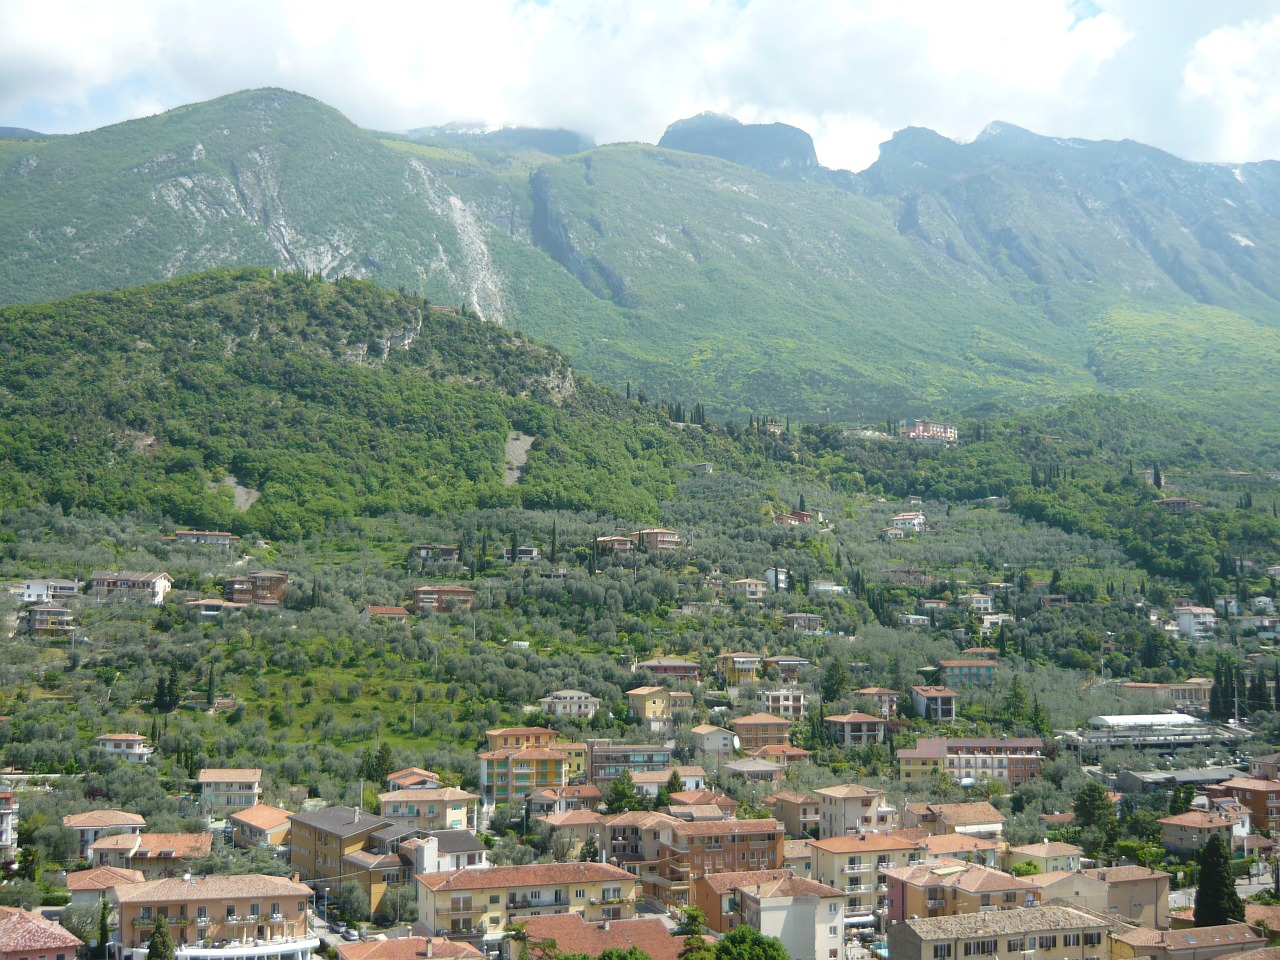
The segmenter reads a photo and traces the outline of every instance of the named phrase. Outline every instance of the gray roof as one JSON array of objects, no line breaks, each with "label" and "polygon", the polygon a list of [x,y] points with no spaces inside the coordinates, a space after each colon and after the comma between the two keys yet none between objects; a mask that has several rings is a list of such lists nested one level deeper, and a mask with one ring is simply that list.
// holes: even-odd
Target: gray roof
[{"label": "gray roof", "polygon": [[375,829],[380,829],[391,825],[392,821],[346,806],[332,806],[313,811],[294,814],[289,817],[292,824],[300,824],[344,838]]},{"label": "gray roof", "polygon": [[1046,905],[1033,909],[1021,909],[931,918],[906,920],[904,924],[923,940],[953,939],[967,937],[996,937],[1043,931],[1107,926],[1107,922],[1066,906]]},{"label": "gray roof", "polygon": [[438,842],[438,851],[442,854],[453,854],[474,852],[487,849],[475,834],[468,830],[460,829],[432,831],[427,836],[436,838]]}]

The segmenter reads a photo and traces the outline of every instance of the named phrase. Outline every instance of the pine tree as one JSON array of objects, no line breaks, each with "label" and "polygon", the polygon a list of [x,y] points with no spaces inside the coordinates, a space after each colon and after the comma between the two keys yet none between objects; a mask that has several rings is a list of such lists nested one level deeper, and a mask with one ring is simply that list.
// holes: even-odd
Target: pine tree
[{"label": "pine tree", "polygon": [[176,960],[176,950],[167,921],[164,915],[156,918],[156,922],[148,945],[147,960]]},{"label": "pine tree", "polygon": [[1244,905],[1237,893],[1231,869],[1231,854],[1222,836],[1215,833],[1201,851],[1198,884],[1194,905],[1194,923],[1197,927],[1221,925],[1236,921],[1243,921],[1245,917]]},{"label": "pine tree", "polygon": [[165,712],[167,713],[177,709],[180,704],[182,695],[179,676],[176,664],[172,664],[169,669],[168,680],[167,698],[165,702]]},{"label": "pine tree", "polygon": [[608,814],[613,814],[642,809],[643,804],[636,791],[633,779],[630,771],[625,769],[610,785],[605,795],[605,800]]},{"label": "pine tree", "polygon": [[153,710],[158,713],[166,710],[168,701],[168,684],[167,677],[162,674],[157,681],[155,694],[153,700]]},{"label": "pine tree", "polygon": [[578,860],[582,862],[595,862],[599,860],[599,848],[594,834],[590,834],[579,850]]}]

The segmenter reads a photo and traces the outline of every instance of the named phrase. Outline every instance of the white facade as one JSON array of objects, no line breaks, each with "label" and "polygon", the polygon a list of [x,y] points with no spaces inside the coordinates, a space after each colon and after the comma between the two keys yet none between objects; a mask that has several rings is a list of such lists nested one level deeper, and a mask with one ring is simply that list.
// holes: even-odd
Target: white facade
[{"label": "white facade", "polygon": [[131,734],[105,734],[96,738],[96,747],[108,756],[134,763],[144,763],[148,762],[153,752],[153,748],[147,744],[145,737]]}]

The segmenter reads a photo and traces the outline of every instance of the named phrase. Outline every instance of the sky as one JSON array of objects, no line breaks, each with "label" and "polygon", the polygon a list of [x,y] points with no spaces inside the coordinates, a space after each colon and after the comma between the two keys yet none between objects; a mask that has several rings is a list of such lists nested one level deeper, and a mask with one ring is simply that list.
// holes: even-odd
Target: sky
[{"label": "sky", "polygon": [[51,133],[79,132],[253,87],[281,86],[325,101],[363,127],[393,132],[446,123],[566,127],[605,142],[658,140],[668,123],[709,109],[748,122],[786,122],[810,132],[822,164],[860,171],[876,159],[879,144],[905,126],[925,126],[957,140],[972,140],[990,121],[1006,121],[1048,136],[1139,140],[1191,160],[1235,162],[1280,158],[1280,0],[687,0],[418,0],[412,2],[292,0],[5,0],[0,3],[0,124]]}]

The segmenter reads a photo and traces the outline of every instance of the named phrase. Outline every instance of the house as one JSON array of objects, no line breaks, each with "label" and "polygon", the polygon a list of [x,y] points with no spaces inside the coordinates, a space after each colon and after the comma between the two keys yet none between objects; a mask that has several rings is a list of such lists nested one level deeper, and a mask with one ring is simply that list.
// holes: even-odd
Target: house
[{"label": "house", "polygon": [[99,838],[109,833],[128,834],[135,835],[141,833],[146,821],[142,816],[124,811],[111,809],[101,809],[62,816],[62,826],[77,833],[80,859],[87,859],[92,845]]},{"label": "house", "polygon": [[699,664],[687,660],[669,657],[657,657],[635,664],[635,671],[646,671],[662,676],[694,683],[699,683]]},{"label": "house", "polygon": [[819,799],[819,838],[824,839],[858,833],[891,830],[898,827],[898,811],[887,803],[884,791],[851,783],[822,788],[815,791]]},{"label": "house", "polygon": [[1006,624],[1016,624],[1016,617],[1009,613],[1000,613],[998,614],[985,614],[980,617],[979,634],[983,637],[988,637],[996,633]]},{"label": "house", "polygon": [[1082,874],[1108,884],[1107,912],[1146,926],[1164,929],[1169,926],[1169,895],[1171,874],[1135,865],[1081,870]]},{"label": "house", "polygon": [[844,893],[839,889],[794,875],[789,869],[724,873],[701,877],[693,883],[693,905],[704,912],[709,930],[723,934],[743,925],[780,940],[788,956],[794,960],[822,960],[843,956],[844,928]]},{"label": "house", "polygon": [[596,812],[588,810],[573,810],[560,813],[547,814],[536,819],[551,829],[556,840],[561,838],[568,842],[563,859],[578,859],[584,844],[593,839],[598,850],[604,850],[605,817]]},{"label": "house", "polygon": [[692,693],[681,691],[672,691],[660,686],[643,686],[627,691],[629,710],[631,717],[642,722],[651,731],[669,736],[674,730],[674,715],[677,710],[689,713],[694,706]]},{"label": "house", "polygon": [[239,536],[224,531],[205,531],[188,530],[184,531],[178,531],[172,536],[172,540],[179,545],[215,546],[228,551],[241,541]]},{"label": "house", "polygon": [[920,838],[917,858],[925,863],[933,863],[950,857],[995,868],[996,854],[1000,846],[998,841],[972,835],[956,833],[930,835]]},{"label": "house", "polygon": [[776,592],[785,592],[790,591],[794,583],[791,571],[787,568],[774,566],[766,569],[763,574],[763,578],[769,590]]},{"label": "house", "polygon": [[1026,875],[1023,879],[1040,891],[1040,903],[1056,902],[1062,905],[1099,915],[1109,915],[1109,885],[1093,877],[1087,876],[1078,870],[1058,870]]},{"label": "house", "polygon": [[758,747],[744,752],[749,757],[768,761],[785,767],[790,765],[807,763],[813,752],[789,744],[770,744]]},{"label": "house", "polygon": [[887,541],[899,541],[907,539],[907,530],[900,527],[890,526],[882,529],[881,536]]},{"label": "house", "polygon": [[973,614],[989,614],[994,612],[993,598],[988,594],[973,592],[963,594],[956,598],[959,605],[965,608]]},{"label": "house", "polygon": [[789,836],[795,838],[807,837],[817,830],[820,818],[820,798],[815,795],[788,790],[784,790],[763,797],[762,804],[784,827]]},{"label": "house", "polygon": [[910,691],[912,703],[917,715],[927,720],[947,722],[955,720],[957,694],[946,686],[912,686]]},{"label": "house", "polygon": [[750,757],[742,759],[730,761],[724,764],[721,769],[727,775],[736,776],[741,778],[750,784],[760,784],[771,785],[780,783],[783,778],[783,766],[766,760]]},{"label": "house", "polygon": [[274,855],[287,853],[290,836],[290,812],[281,808],[259,803],[251,807],[231,813],[227,818],[232,828],[232,845],[246,849],[257,848],[269,851]]},{"label": "house", "polygon": [[113,888],[133,883],[143,882],[145,878],[141,871],[104,866],[67,873],[66,882],[71,904],[76,905],[86,904],[97,905],[103,900],[108,898],[108,894]]},{"label": "house", "polygon": [[762,658],[757,654],[741,652],[720,654],[716,658],[718,669],[727,686],[733,687],[743,683],[755,682],[758,678],[762,663]]},{"label": "house", "polygon": [[143,960],[157,917],[167,917],[180,957],[199,948],[203,960],[308,960],[320,947],[319,938],[309,931],[307,907],[314,893],[304,884],[285,878],[253,874],[160,879],[116,887],[110,894],[120,913],[116,941],[126,957]]},{"label": "house", "polygon": [[229,577],[223,580],[224,598],[229,602],[261,606],[278,607],[283,605],[289,582],[289,575],[281,571],[264,570],[248,574]]},{"label": "house", "polygon": [[1255,829],[1263,829],[1269,832],[1280,830],[1280,782],[1273,780],[1264,780],[1242,777],[1234,777],[1219,784],[1205,788],[1206,794],[1212,798],[1230,796],[1240,802],[1248,811]]},{"label": "house", "polygon": [[78,580],[50,579],[24,581],[21,596],[22,603],[65,603],[73,600],[79,596],[81,584]]},{"label": "house", "polygon": [[965,834],[993,839],[1001,836],[1006,819],[993,805],[986,801],[973,801],[962,803],[906,803],[904,813],[904,826],[908,828],[921,828],[932,834]]},{"label": "house", "polygon": [[141,871],[147,879],[180,876],[189,870],[191,862],[210,854],[212,847],[212,835],[207,833],[165,834],[140,833],[113,835],[99,838],[90,846],[90,859],[96,866],[108,866]]},{"label": "house", "polygon": [[891,718],[897,716],[897,707],[901,694],[896,690],[875,686],[860,689],[855,691],[855,695],[869,699],[875,704],[877,713],[884,718]]},{"label": "house", "polygon": [[418,614],[437,613],[449,613],[455,610],[469,611],[473,609],[475,591],[467,587],[449,584],[427,584],[415,588],[412,592],[411,608]]},{"label": "house", "polygon": [[257,768],[239,768],[235,769],[207,768],[201,770],[197,776],[197,784],[199,788],[201,810],[205,815],[217,818],[256,805],[262,793],[261,785],[262,771]]},{"label": "house", "polygon": [[412,548],[411,555],[424,564],[458,563],[460,559],[460,551],[458,545],[438,544],[419,544]]},{"label": "house", "polygon": [[721,727],[709,724],[701,724],[692,728],[696,751],[705,754],[725,757],[733,755],[734,750],[734,735],[729,731]]},{"label": "house", "polygon": [[952,858],[943,858],[934,862],[885,870],[888,881],[886,920],[891,924],[899,923],[911,917],[938,917],[983,912],[1015,910],[1039,905],[1040,890],[1024,880],[998,870]]},{"label": "house", "polygon": [[616,556],[627,556],[636,546],[636,541],[632,538],[619,535],[608,535],[595,538],[596,549],[599,554],[610,554]]},{"label": "house", "polygon": [[763,600],[766,593],[767,585],[764,581],[753,578],[743,578],[729,582],[729,587],[732,594],[742,597],[749,602],[757,602]]},{"label": "house", "polygon": [[438,774],[420,767],[410,767],[388,774],[386,782],[388,790],[407,789],[422,786],[440,786],[440,778]]},{"label": "house", "polygon": [[1202,510],[1202,505],[1193,499],[1185,498],[1170,497],[1154,501],[1156,505],[1169,514],[1184,514],[1193,511]]},{"label": "house", "polygon": [[845,922],[851,926],[867,926],[875,924],[875,912],[886,906],[887,878],[885,871],[908,864],[918,857],[918,837],[904,832],[890,831],[882,833],[862,833],[837,836],[811,841],[809,846],[813,856],[813,878],[841,890],[846,896]]},{"label": "house", "polygon": [[810,613],[797,612],[784,615],[782,622],[786,628],[796,632],[803,632],[816,633],[822,631],[822,620],[819,615]]},{"label": "house", "polygon": [[218,598],[198,598],[185,601],[185,606],[195,610],[203,619],[213,619],[229,611],[233,612],[242,609],[249,604],[235,603]]},{"label": "house", "polygon": [[586,692],[578,690],[559,690],[539,699],[538,703],[541,711],[551,716],[579,719],[591,719],[602,706],[602,700]]},{"label": "house", "polygon": [[772,690],[762,690],[757,693],[756,703],[762,712],[794,721],[800,719],[805,715],[806,695],[801,688],[784,688]]},{"label": "house", "polygon": [[1043,742],[1038,738],[962,738],[932,737],[918,739],[915,747],[898,751],[900,776],[905,781],[917,782],[940,772],[963,785],[984,779],[999,780],[1013,788],[1040,775]]},{"label": "house", "polygon": [[1097,960],[1108,957],[1108,936],[1112,924],[1103,918],[1061,905],[1046,905],[1037,909],[992,911],[950,916],[910,918],[887,928],[888,955],[897,960],[960,960],[981,956],[993,960],[1024,960],[1033,955],[1036,960]]},{"label": "house", "polygon": [[953,424],[920,419],[915,420],[900,420],[898,426],[899,438],[921,443],[937,445],[949,445],[958,442],[958,428]]},{"label": "house", "polygon": [[523,921],[523,940],[508,938],[503,944],[506,960],[518,960],[526,946],[532,960],[553,960],[566,955],[599,957],[606,951],[614,951],[623,956],[633,949],[653,960],[677,960],[684,947],[684,938],[673,936],[661,918],[649,917],[588,923],[581,914],[568,914],[532,916]]},{"label": "house", "polygon": [[1274,753],[1264,756],[1251,758],[1249,762],[1250,768],[1249,773],[1251,778],[1265,780],[1280,780],[1280,753]]},{"label": "house", "polygon": [[578,862],[478,868],[419,874],[417,878],[419,921],[426,929],[450,936],[479,936],[487,943],[500,944],[509,925],[529,918],[550,914],[580,914],[588,922],[634,918],[638,883],[630,873],[608,864]]},{"label": "house", "polygon": [[95,739],[96,748],[108,756],[134,763],[147,763],[154,751],[147,741],[146,737],[137,734],[122,733],[98,735]]},{"label": "house", "polygon": [[941,660],[938,665],[938,670],[946,686],[991,686],[995,681],[996,662],[992,660]]},{"label": "house", "polygon": [[571,810],[596,810],[603,801],[603,795],[598,787],[590,783],[571,785],[561,788],[551,788],[534,792],[531,796],[530,809],[532,814],[543,815]]},{"label": "house", "polygon": [[496,804],[518,802],[530,794],[544,789],[567,787],[569,776],[569,758],[566,751],[543,746],[505,747],[480,753],[480,782],[485,799]]},{"label": "house", "polygon": [[1175,611],[1175,618],[1177,622],[1178,632],[1180,636],[1193,639],[1207,639],[1212,637],[1217,623],[1216,613],[1213,608],[1198,606],[1186,606]]},{"label": "house", "polygon": [[931,625],[930,617],[916,614],[905,614],[898,614],[898,621],[899,625],[905,628],[918,629],[928,629]]},{"label": "house", "polygon": [[774,819],[683,822],[666,818],[669,822],[657,825],[658,842],[653,850],[658,866],[654,879],[645,881],[645,892],[660,904],[671,906],[687,904],[692,898],[691,879],[700,876],[737,870],[773,870],[781,867],[784,832],[781,824]]},{"label": "house", "polygon": [[1138,694],[1149,694],[1171,702],[1180,710],[1195,709],[1207,709],[1211,696],[1214,681],[1209,678],[1190,678],[1184,681],[1172,683],[1149,683],[1129,681],[1118,684],[1119,689],[1126,692]]},{"label": "house", "polygon": [[377,619],[394,623],[406,623],[411,615],[407,608],[400,606],[366,605],[361,611],[360,616],[363,621],[368,622]]},{"label": "house", "polygon": [[659,528],[653,528],[637,531],[631,534],[631,538],[641,547],[646,550],[655,552],[677,550],[681,545],[681,538],[675,531]]},{"label": "house", "polygon": [[344,874],[343,860],[346,856],[362,850],[376,831],[392,825],[392,821],[346,806],[333,806],[290,815],[290,842],[289,859],[290,865],[303,881],[315,881]]},{"label": "house", "polygon": [[891,529],[920,533],[925,529],[927,521],[925,513],[918,511],[912,511],[896,514],[891,521]]},{"label": "house", "polygon": [[156,606],[162,605],[167,594],[173,585],[173,579],[165,572],[117,571],[94,571],[88,582],[88,592],[97,602],[112,601],[145,600]]},{"label": "house", "polygon": [[681,788],[677,793],[706,790],[707,786],[707,776],[704,768],[696,765],[678,765],[665,770],[645,771],[633,774],[633,781],[638,792],[655,798],[662,788],[666,787],[674,775],[679,777]]},{"label": "house", "polygon": [[338,941],[333,944],[333,948],[340,960],[425,960],[483,960],[487,956],[475,946],[469,943],[452,941],[444,937],[409,936],[389,939],[350,942]]},{"label": "house", "polygon": [[1004,868],[1010,870],[1020,864],[1029,863],[1034,865],[1038,874],[1046,874],[1059,871],[1074,871],[1080,868],[1083,850],[1075,844],[1046,840],[1040,843],[1009,847],[1004,856]]},{"label": "house", "polygon": [[783,683],[797,683],[801,671],[810,665],[810,661],[805,658],[793,655],[776,655],[764,659],[765,672],[776,671],[779,680]]},{"label": "house", "polygon": [[1196,810],[1160,818],[1162,844],[1169,853],[1183,857],[1198,858],[1200,850],[1204,848],[1213,836],[1221,836],[1228,850],[1235,848],[1234,835],[1237,819],[1218,813]]},{"label": "house", "polygon": [[408,826],[425,831],[450,830],[468,830],[477,824],[476,812],[480,797],[458,788],[434,787],[423,786],[396,790],[379,794],[380,815],[398,826]]},{"label": "house", "polygon": [[810,580],[808,588],[808,595],[813,596],[841,595],[846,592],[846,587],[829,580]]},{"label": "house", "polygon": [[68,608],[55,603],[45,603],[33,606],[24,611],[27,621],[26,625],[28,633],[34,636],[57,637],[68,637],[74,632],[76,621],[75,615]]},{"label": "house", "polygon": [[1143,957],[1152,960],[1207,960],[1227,954],[1239,954],[1266,946],[1267,938],[1243,922],[1174,930],[1155,930],[1144,927],[1125,930],[1113,934],[1111,945],[1111,957],[1115,960]]},{"label": "house", "polygon": [[472,830],[436,830],[424,833],[414,831],[412,836],[399,842],[399,851],[411,857],[413,874],[441,872],[488,865],[488,848]]},{"label": "house", "polygon": [[769,745],[784,745],[789,743],[789,736],[792,722],[785,718],[762,712],[752,714],[732,720],[731,725],[739,740],[741,749],[747,751]]},{"label": "house", "polygon": [[0,960],[76,960],[79,950],[86,945],[59,924],[46,918],[39,913],[16,909],[6,910],[0,916]]},{"label": "house", "polygon": [[858,712],[851,712],[847,714],[830,716],[823,718],[827,728],[838,745],[847,749],[860,747],[870,743],[879,743],[884,741],[886,723],[882,719]]}]

